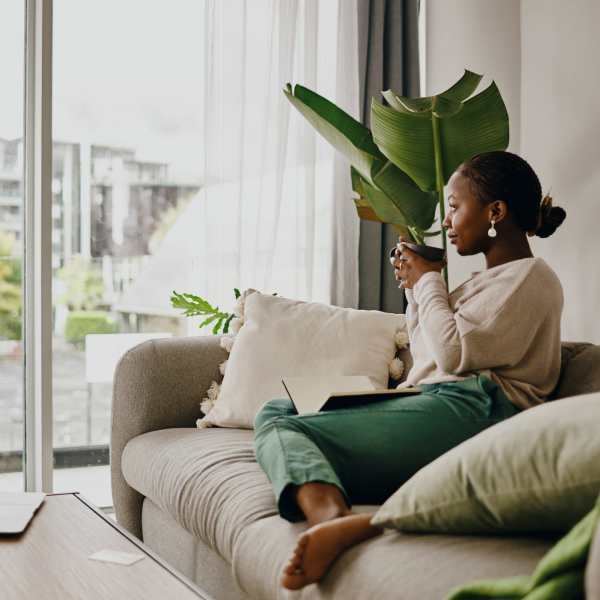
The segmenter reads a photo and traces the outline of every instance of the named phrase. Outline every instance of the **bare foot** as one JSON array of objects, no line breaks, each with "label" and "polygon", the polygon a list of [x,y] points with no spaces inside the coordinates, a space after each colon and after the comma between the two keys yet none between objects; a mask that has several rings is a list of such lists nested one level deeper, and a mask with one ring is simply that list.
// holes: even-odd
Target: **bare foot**
[{"label": "bare foot", "polygon": [[358,514],[351,515],[339,518],[316,525],[300,535],[294,553],[284,569],[281,580],[282,586],[288,589],[298,589],[322,579],[335,559],[348,547],[380,534],[382,530],[369,524],[372,515]]}]

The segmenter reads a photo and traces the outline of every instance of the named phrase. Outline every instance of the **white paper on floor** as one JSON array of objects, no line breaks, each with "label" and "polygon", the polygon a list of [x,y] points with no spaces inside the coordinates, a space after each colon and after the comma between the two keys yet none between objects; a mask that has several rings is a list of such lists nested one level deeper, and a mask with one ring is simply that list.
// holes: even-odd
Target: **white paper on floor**
[{"label": "white paper on floor", "polygon": [[93,554],[88,557],[88,559],[129,566],[145,558],[145,556],[140,554],[135,554],[112,550],[104,549]]}]

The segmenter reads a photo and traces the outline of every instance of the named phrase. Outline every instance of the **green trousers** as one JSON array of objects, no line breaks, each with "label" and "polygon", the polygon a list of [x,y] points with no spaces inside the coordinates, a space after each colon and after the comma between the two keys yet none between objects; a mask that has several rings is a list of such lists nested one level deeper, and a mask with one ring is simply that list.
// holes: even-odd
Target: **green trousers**
[{"label": "green trousers", "polygon": [[483,375],[456,382],[421,385],[422,394],[394,398],[352,408],[298,415],[291,401],[284,399],[271,400],[262,407],[255,420],[255,447],[257,460],[272,483],[281,516],[291,522],[305,519],[294,499],[293,487],[309,482],[324,482],[337,486],[345,496],[347,504],[381,504],[417,471],[445,452],[488,427],[518,413],[519,409],[508,400],[498,385]]}]

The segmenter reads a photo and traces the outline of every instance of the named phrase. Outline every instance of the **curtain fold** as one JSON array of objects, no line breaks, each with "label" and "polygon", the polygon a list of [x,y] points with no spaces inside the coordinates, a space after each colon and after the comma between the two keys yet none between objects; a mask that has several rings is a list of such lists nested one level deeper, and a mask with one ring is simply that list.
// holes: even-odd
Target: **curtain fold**
[{"label": "curtain fold", "polygon": [[204,53],[200,75],[204,83],[204,146],[201,151],[204,188],[183,217],[197,225],[198,259],[190,276],[190,289],[226,308],[232,304],[232,288],[253,287],[263,292],[354,307],[358,306],[358,260],[359,224],[351,198],[349,167],[286,100],[282,90],[287,82],[300,83],[319,92],[359,119],[357,0],[320,1],[309,0],[204,0]]},{"label": "curtain fold", "polygon": [[[333,228],[333,251],[331,257],[331,300],[335,305],[350,307],[358,307],[359,295],[359,276],[358,252],[360,236],[360,223],[353,203],[349,165],[337,152],[334,157]],[[357,119],[359,118],[360,100],[358,61],[358,16],[357,5],[354,0],[341,0],[338,6],[338,38],[337,51],[338,63],[337,68],[336,103]]]},{"label": "curtain fold", "polygon": [[[418,96],[419,91],[418,20],[419,0],[360,0],[358,6],[358,25],[359,69],[361,104],[361,121],[370,127],[370,108],[372,98],[382,103],[381,90],[392,89],[402,95]],[[365,309],[377,309],[389,312],[404,312],[404,294],[398,287],[387,255],[388,251],[397,241],[397,235],[390,226],[368,221],[360,221],[359,269],[359,307]]]}]

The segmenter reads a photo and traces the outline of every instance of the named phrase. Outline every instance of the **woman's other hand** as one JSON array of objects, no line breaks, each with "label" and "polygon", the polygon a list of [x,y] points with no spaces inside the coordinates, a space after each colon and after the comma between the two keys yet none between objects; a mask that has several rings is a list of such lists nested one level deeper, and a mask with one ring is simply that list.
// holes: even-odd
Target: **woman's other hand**
[{"label": "woman's other hand", "polygon": [[430,271],[439,272],[445,267],[446,261],[431,262],[423,258],[408,247],[404,238],[400,237],[397,245],[396,254],[396,259],[394,262],[394,271],[395,279],[400,281],[400,287],[412,289],[422,275]]}]

